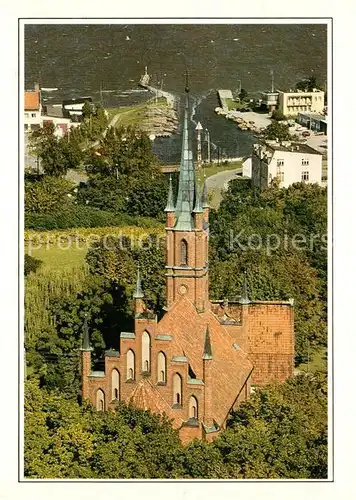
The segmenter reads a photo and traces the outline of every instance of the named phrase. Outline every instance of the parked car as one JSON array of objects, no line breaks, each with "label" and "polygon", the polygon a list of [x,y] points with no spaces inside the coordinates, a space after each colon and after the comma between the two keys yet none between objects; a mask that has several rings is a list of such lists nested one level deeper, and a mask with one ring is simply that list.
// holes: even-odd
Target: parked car
[{"label": "parked car", "polygon": [[310,132],[307,130],[305,131],[303,131],[302,134],[303,137],[307,137],[310,136]]}]

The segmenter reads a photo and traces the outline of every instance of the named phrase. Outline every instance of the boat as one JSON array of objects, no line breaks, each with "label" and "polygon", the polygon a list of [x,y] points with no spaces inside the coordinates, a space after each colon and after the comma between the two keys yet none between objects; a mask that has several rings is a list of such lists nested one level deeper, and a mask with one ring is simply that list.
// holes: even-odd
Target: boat
[{"label": "boat", "polygon": [[58,88],[46,88],[42,87],[41,90],[41,91],[50,92],[54,91],[58,91]]}]

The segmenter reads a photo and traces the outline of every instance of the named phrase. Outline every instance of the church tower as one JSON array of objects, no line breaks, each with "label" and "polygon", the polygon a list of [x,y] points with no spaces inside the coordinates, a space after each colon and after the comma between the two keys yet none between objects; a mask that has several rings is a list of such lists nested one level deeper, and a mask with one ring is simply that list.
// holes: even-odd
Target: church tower
[{"label": "church tower", "polygon": [[171,307],[175,300],[181,295],[186,295],[195,305],[199,313],[209,309],[208,282],[208,260],[209,210],[206,193],[206,184],[202,194],[200,193],[193,161],[193,156],[188,124],[189,114],[189,89],[187,80],[185,90],[186,94],[184,116],[182,148],[177,199],[175,204],[174,200],[171,179],[169,190],[167,205],[165,209],[166,215],[166,301],[167,310]]}]

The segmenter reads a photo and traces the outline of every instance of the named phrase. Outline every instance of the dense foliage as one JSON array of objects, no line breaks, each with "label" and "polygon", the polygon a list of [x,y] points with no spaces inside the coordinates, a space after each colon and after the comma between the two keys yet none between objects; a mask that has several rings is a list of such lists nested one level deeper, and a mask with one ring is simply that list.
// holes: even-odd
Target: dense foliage
[{"label": "dense foliage", "polygon": [[213,297],[217,298],[238,296],[242,282],[242,269],[247,270],[249,292],[252,299],[266,300],[271,299],[287,300],[292,297],[295,301],[295,321],[297,362],[306,360],[308,346],[316,347],[325,346],[327,338],[326,318],[327,268],[327,190],[316,185],[295,184],[286,189],[270,188],[258,193],[251,191],[250,182],[232,181],[218,211],[211,216],[210,275],[210,289]]},{"label": "dense foliage", "polygon": [[195,441],[183,448],[176,433],[166,418],[122,404],[115,410],[102,414],[90,406],[79,406],[76,401],[56,392],[40,389],[35,379],[27,382],[25,389],[25,476],[33,478],[183,478],[187,479],[210,478],[287,478],[314,479],[327,478],[327,410],[326,375],[318,374],[314,376],[301,375],[279,386],[272,386],[258,391],[232,415],[227,429],[211,444]]},{"label": "dense foliage", "polygon": [[113,212],[123,212],[133,215],[143,215],[151,217],[162,216],[168,189],[168,182],[157,166],[157,158],[153,155],[150,141],[147,135],[137,128],[131,127],[122,127],[116,128],[110,127],[96,146],[87,152],[86,168],[89,178],[87,184],[81,187],[78,194],[78,202]]},{"label": "dense foliage", "polygon": [[33,212],[25,213],[25,229],[31,229],[40,231],[58,229],[108,227],[113,226],[117,227],[124,226],[153,227],[159,225],[157,221],[147,217],[135,216],[124,213],[113,212],[102,210],[89,206],[79,205],[71,203],[64,206],[59,210],[54,210],[49,213],[39,213]]},{"label": "dense foliage", "polygon": [[289,141],[296,138],[290,134],[288,124],[282,123],[276,119],[270,123],[262,133],[263,138],[267,140]]}]

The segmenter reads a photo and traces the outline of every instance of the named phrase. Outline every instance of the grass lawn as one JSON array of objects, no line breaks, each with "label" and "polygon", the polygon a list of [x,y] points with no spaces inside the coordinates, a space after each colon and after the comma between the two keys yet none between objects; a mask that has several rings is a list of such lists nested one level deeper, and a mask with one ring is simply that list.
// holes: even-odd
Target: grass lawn
[{"label": "grass lawn", "polygon": [[32,256],[42,261],[43,263],[41,267],[44,271],[47,268],[53,270],[62,270],[65,268],[76,268],[82,267],[85,263],[85,257],[88,249],[83,244],[83,248],[78,248],[74,245],[68,249],[61,249],[54,245],[49,246],[48,249],[45,244],[43,247],[37,250],[32,248],[31,253]]},{"label": "grass lawn", "polygon": [[168,106],[166,99],[162,98],[158,99],[156,103],[154,98],[141,104],[133,106],[128,106],[116,108],[109,108],[107,109],[109,121],[117,115],[120,115],[116,123],[116,127],[120,125],[125,127],[139,123],[145,119],[147,119],[147,115],[149,111],[150,106],[157,108],[163,108]]},{"label": "grass lawn", "polygon": [[309,368],[308,363],[304,363],[298,366],[296,371],[314,373],[317,371],[327,371],[327,349],[323,348],[318,349],[320,350],[312,351],[310,355]]}]

